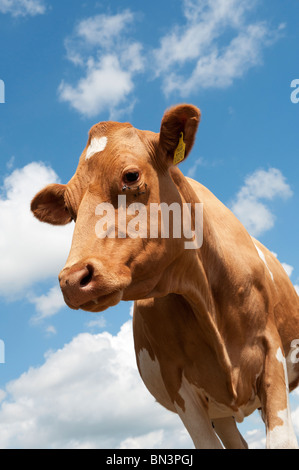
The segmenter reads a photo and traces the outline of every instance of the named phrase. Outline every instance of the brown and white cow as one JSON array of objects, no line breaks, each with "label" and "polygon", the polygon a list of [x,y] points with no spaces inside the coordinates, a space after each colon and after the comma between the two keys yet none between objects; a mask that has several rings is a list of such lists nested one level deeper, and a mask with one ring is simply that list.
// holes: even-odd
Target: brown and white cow
[{"label": "brown and white cow", "polygon": [[[298,296],[283,268],[271,252],[250,236],[238,219],[207,189],[199,183],[183,175],[173,160],[181,138],[185,144],[182,158],[188,155],[193,145],[201,113],[196,107],[183,104],[170,109],[163,116],[160,133],[137,130],[128,123],[102,122],[93,126],[75,174],[67,185],[53,184],[40,191],[32,201],[31,210],[40,221],[63,226],[74,219],[76,223],[69,257],[58,279],[68,307],[95,312],[104,310],[122,300],[135,301],[133,321],[135,347],[138,369],[147,388],[160,404],[179,415],[197,448],[222,448],[247,448],[235,424],[260,407],[266,427],[267,448],[295,448],[297,444],[290,417],[289,392],[297,386],[299,379],[299,367],[296,348],[299,343],[299,321]],[[119,196],[126,194],[126,207],[137,202],[146,206],[148,219],[151,204],[189,204],[203,203],[203,245],[196,249],[185,249],[185,236],[151,237],[148,224],[146,237],[128,237],[124,228],[115,236],[97,236],[95,228],[100,219],[96,208],[102,203],[114,208],[117,216]],[[161,234],[161,220],[157,231]]]}]

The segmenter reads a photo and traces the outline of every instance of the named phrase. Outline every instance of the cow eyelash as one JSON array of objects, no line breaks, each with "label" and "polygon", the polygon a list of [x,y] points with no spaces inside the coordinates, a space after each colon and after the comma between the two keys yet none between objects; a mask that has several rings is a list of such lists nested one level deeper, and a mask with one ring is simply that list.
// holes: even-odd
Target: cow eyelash
[{"label": "cow eyelash", "polygon": [[134,189],[129,186],[125,185],[122,188],[122,192],[126,191],[127,190],[131,190],[136,191],[133,193],[135,198],[141,195],[146,194],[147,189],[148,187],[147,183],[144,183],[143,191],[141,191],[141,187],[142,185],[141,183],[136,187]]}]

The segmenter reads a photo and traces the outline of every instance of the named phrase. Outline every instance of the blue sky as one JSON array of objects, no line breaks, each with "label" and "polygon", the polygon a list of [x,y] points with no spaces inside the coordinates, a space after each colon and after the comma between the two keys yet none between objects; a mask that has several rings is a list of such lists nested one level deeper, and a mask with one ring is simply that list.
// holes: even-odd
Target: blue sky
[{"label": "blue sky", "polygon": [[[290,82],[299,78],[299,4],[297,0],[252,1],[234,0],[169,0],[145,2],[131,1],[71,1],[51,2],[47,0],[0,0],[0,79],[5,83],[5,103],[0,103],[0,337],[5,345],[5,363],[0,365],[0,448],[52,447],[191,447],[192,443],[176,418],[155,404],[141,382],[136,371],[132,342],[130,304],[123,303],[100,314],[69,310],[63,303],[56,278],[67,257],[73,227],[49,227],[34,221],[29,211],[29,203],[34,194],[45,185],[56,181],[67,182],[74,173],[90,127],[96,122],[110,119],[130,122],[137,128],[158,131],[163,113],[168,106],[181,102],[193,103],[202,109],[202,120],[192,155],[180,166],[184,173],[200,181],[235,212],[251,233],[277,254],[298,290],[299,283],[298,228],[298,156],[299,102],[292,102],[291,93],[298,97]],[[255,415],[240,426],[251,447],[263,446],[264,432],[260,419]],[[291,396],[295,430],[299,436],[299,394]]]}]

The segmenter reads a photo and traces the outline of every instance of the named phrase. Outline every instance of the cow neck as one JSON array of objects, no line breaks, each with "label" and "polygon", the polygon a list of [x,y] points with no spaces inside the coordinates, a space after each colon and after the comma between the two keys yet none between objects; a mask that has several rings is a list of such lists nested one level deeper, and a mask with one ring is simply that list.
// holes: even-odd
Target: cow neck
[{"label": "cow neck", "polygon": [[[171,292],[182,295],[191,307],[200,327],[201,331],[205,331],[205,337],[217,354],[218,360],[226,374],[227,378],[227,385],[233,397],[236,397],[236,392],[232,378],[232,365],[224,342],[220,332],[220,319],[213,300],[211,281],[209,271],[212,269],[216,259],[222,253],[219,253],[220,248],[215,235],[214,230],[205,211],[203,213],[203,238],[204,242],[202,247],[196,250],[184,250],[178,259],[174,262],[170,268],[169,277],[171,280]],[[190,185],[187,180],[179,170],[175,168],[171,173],[172,178],[177,187],[184,202],[199,203],[201,202]]]}]

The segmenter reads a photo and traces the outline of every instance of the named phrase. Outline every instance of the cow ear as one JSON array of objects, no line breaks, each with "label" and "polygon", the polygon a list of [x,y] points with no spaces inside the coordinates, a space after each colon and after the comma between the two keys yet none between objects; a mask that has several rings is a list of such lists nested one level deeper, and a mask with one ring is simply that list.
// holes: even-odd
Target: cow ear
[{"label": "cow ear", "polygon": [[178,164],[186,158],[190,152],[194,143],[196,134],[200,120],[201,113],[199,109],[193,105],[183,104],[171,108],[165,112],[161,124],[159,143],[159,148],[163,155],[162,158],[166,158],[166,162],[167,166]]},{"label": "cow ear", "polygon": [[36,218],[43,222],[45,222],[54,225],[64,225],[71,222],[72,218],[66,206],[64,196],[66,185],[56,184],[51,184],[36,194],[31,203],[31,210]]}]

